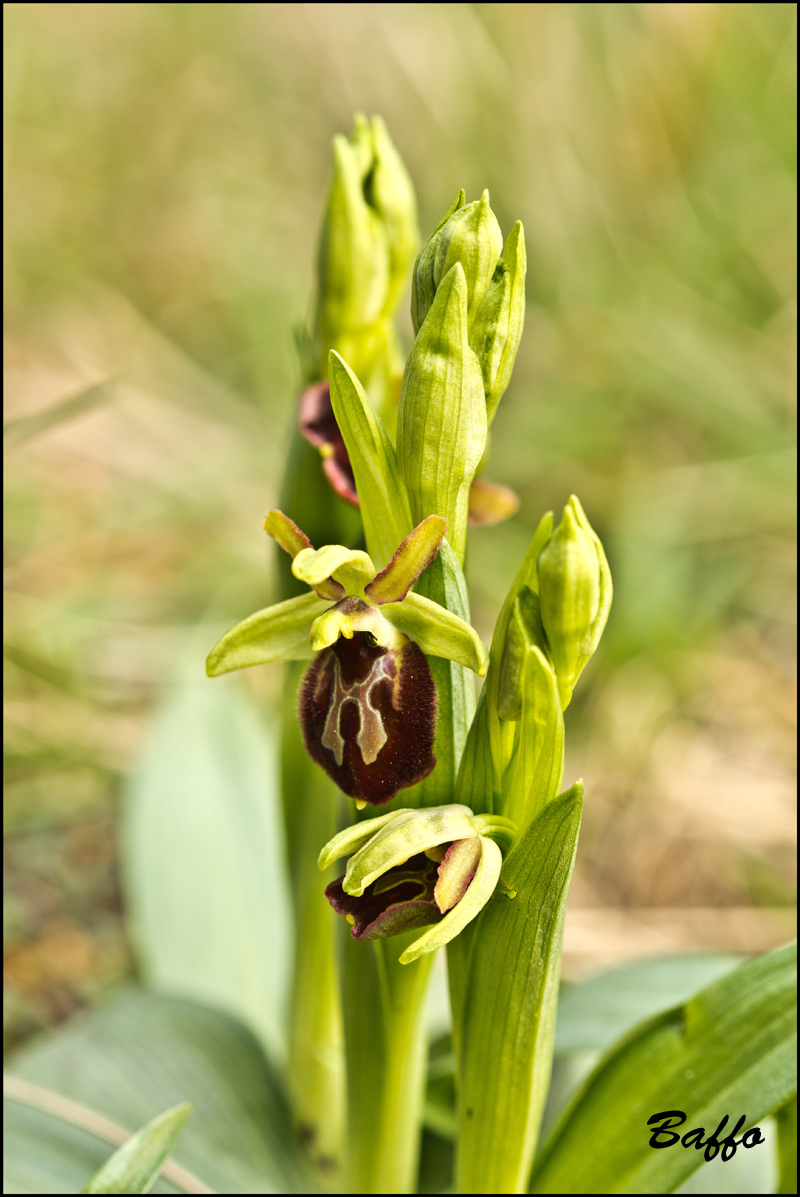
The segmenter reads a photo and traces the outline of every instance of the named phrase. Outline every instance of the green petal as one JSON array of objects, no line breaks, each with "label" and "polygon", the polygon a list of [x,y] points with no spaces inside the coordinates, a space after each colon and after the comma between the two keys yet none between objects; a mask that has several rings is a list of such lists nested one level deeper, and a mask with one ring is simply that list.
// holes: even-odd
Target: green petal
[{"label": "green petal", "polygon": [[397,546],[413,526],[409,504],[394,448],[384,427],[359,381],[345,361],[336,352],[330,354],[329,371],[332,407],[346,446],[355,479],[368,549],[377,562],[384,563],[390,560]]},{"label": "green petal", "polygon": [[451,804],[443,806],[411,811],[397,817],[376,833],[349,861],[343,884],[344,891],[352,896],[360,896],[370,884],[389,869],[403,863],[412,856],[443,843],[471,837],[475,834],[471,822],[472,812],[468,807]]},{"label": "green petal", "polygon": [[409,809],[400,809],[378,817],[362,821],[340,832],[327,843],[319,854],[318,863],[320,870],[324,870],[341,857],[356,853],[378,831],[400,815],[411,813]]},{"label": "green petal", "polygon": [[293,558],[304,549],[312,547],[309,539],[295,523],[279,509],[271,509],[267,514],[264,524],[264,530]]},{"label": "green petal", "polygon": [[318,550],[307,548],[298,553],[293,562],[292,571],[295,577],[312,587],[317,587],[332,578],[342,586],[347,594],[357,594],[363,591],[364,586],[374,578],[376,572],[370,557],[363,551],[349,549],[340,545],[327,545]]},{"label": "green petal", "polygon": [[412,592],[400,603],[385,604],[380,611],[394,626],[416,642],[427,655],[445,658],[468,668],[483,677],[488,669],[489,655],[485,645],[471,626],[438,604]]},{"label": "green petal", "polygon": [[461,900],[437,924],[411,944],[399,958],[400,964],[407,964],[447,943],[458,935],[478,914],[493,894],[500,876],[503,858],[500,848],[491,840],[481,836],[483,850],[475,875]]},{"label": "green petal", "polygon": [[313,650],[309,641],[309,628],[314,619],[328,608],[330,603],[314,594],[305,594],[267,608],[254,614],[234,627],[223,636],[208,656],[206,663],[206,673],[211,677],[249,666],[291,660],[306,660],[313,657]]},{"label": "green petal", "polygon": [[419,576],[435,559],[447,529],[447,521],[440,516],[432,515],[421,522],[400,544],[387,567],[365,588],[365,594],[373,603],[382,604],[402,601]]}]

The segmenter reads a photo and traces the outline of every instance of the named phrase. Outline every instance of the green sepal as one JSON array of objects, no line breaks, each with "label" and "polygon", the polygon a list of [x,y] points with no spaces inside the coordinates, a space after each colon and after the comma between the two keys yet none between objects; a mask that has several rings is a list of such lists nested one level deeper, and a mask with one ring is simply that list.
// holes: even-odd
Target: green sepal
[{"label": "green sepal", "polygon": [[486,674],[489,661],[489,653],[479,636],[470,625],[437,603],[411,591],[401,603],[389,603],[381,606],[381,614],[399,630],[416,642],[425,654],[446,659],[470,669],[482,677]]},{"label": "green sepal", "polygon": [[347,449],[355,480],[368,550],[375,561],[384,564],[391,559],[398,545],[413,527],[408,499],[394,448],[382,423],[354,372],[337,353],[331,352],[329,363],[332,408]]},{"label": "green sepal", "polygon": [[293,575],[311,587],[317,587],[332,578],[342,586],[347,594],[361,594],[365,586],[375,577],[376,571],[371,559],[368,554],[360,550],[353,550],[340,545],[327,545],[317,550],[311,548],[303,549],[294,559],[292,566]]},{"label": "green sepal", "polygon": [[340,832],[323,847],[318,857],[318,866],[322,871],[341,858],[355,853],[369,841],[375,833],[399,815],[411,813],[408,809],[399,809],[371,819],[364,820],[349,827]]},{"label": "green sepal", "polygon": [[441,920],[404,950],[399,959],[401,964],[408,964],[450,942],[479,914],[493,894],[500,876],[503,860],[501,850],[491,839],[480,837],[482,850],[480,860],[474,877],[460,900]]},{"label": "green sepal", "polygon": [[514,821],[505,817],[496,815],[481,814],[473,816],[473,825],[477,833],[486,837],[501,841],[506,851],[510,850],[516,837],[518,829]]},{"label": "green sepal", "polygon": [[370,601],[380,605],[402,601],[419,576],[435,559],[447,530],[447,521],[440,516],[430,515],[404,538],[386,568],[365,587],[365,595]]},{"label": "green sepal", "polygon": [[472,813],[469,808],[456,804],[404,812],[378,830],[362,848],[352,856],[348,863],[343,884],[344,891],[353,896],[361,896],[366,887],[391,868],[403,863],[412,856],[443,843],[470,837],[475,833],[470,821]]},{"label": "green sepal", "polygon": [[467,305],[468,293],[463,267],[458,261],[442,280],[407,360],[402,386],[397,427],[397,459],[408,491],[412,517],[417,522],[435,512],[448,520],[448,539],[460,562],[464,559],[470,485],[485,449],[487,430],[483,381],[478,360],[468,343]]},{"label": "green sepal", "polygon": [[113,1153],[81,1191],[87,1194],[139,1194],[148,1192],[157,1179],[194,1108],[194,1103],[187,1101],[168,1110],[150,1121]]},{"label": "green sepal", "polygon": [[282,661],[309,660],[314,656],[309,639],[309,632],[312,622],[330,606],[329,601],[310,593],[290,599],[257,612],[238,624],[223,636],[209,654],[206,661],[206,672],[210,678],[241,668]]}]

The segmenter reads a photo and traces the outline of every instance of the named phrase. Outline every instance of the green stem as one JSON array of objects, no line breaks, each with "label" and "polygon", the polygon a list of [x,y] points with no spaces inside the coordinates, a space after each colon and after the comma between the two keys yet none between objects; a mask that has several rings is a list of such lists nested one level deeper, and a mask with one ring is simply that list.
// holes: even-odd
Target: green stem
[{"label": "green stem", "polygon": [[423,1014],[426,988],[433,956],[401,967],[398,956],[419,933],[413,932],[371,944],[357,943],[344,933],[341,960],[348,1087],[348,1124],[347,1191],[354,1193],[412,1193],[416,1188],[427,1047]]},{"label": "green stem", "polygon": [[324,884],[316,864],[319,846],[337,832],[338,791],[306,755],[293,709],[300,670],[292,668],[287,679],[282,763],[285,822],[295,921],[295,953],[289,1033],[288,1077],[298,1134],[311,1159],[329,1183],[335,1184],[341,1173],[344,1112],[344,1069],[342,1024],[335,949],[335,916],[324,895]]}]

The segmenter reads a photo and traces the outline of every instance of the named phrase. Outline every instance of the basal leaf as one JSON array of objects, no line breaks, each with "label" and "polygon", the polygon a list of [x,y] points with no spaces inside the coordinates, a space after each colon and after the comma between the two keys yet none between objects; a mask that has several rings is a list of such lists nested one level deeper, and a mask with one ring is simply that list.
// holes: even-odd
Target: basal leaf
[{"label": "basal leaf", "polygon": [[291,936],[280,818],[277,806],[277,756],[274,741],[236,678],[208,681],[200,676],[195,684],[179,682],[158,714],[127,794],[123,835],[123,868],[133,936],[147,979],[160,990],[204,1000],[239,1017],[256,1032],[274,1055],[282,1054]]},{"label": "basal leaf", "polygon": [[[290,1114],[279,1084],[254,1036],[229,1016],[194,1002],[134,990],[81,1018],[44,1041],[16,1054],[7,1064],[14,1074],[97,1110],[124,1127],[142,1126],[165,1108],[190,1100],[196,1107],[176,1147],[177,1160],[218,1193],[258,1193],[315,1192],[316,1185],[301,1159],[292,1130]],[[108,1154],[107,1144],[50,1116],[6,1102],[5,1193],[75,1192],[85,1185]],[[175,1187],[160,1178],[152,1191],[175,1192]]]},{"label": "basal leaf", "polygon": [[193,1108],[192,1102],[185,1102],[155,1117],[117,1150],[95,1174],[82,1192],[93,1194],[137,1194],[149,1192],[175,1145]]},{"label": "basal leaf", "polygon": [[792,944],[741,966],[697,994],[691,1001],[647,1021],[611,1049],[584,1084],[550,1135],[534,1167],[530,1191],[544,1193],[660,1193],[672,1191],[703,1162],[703,1152],[678,1146],[656,1150],[650,1146],[649,1118],[660,1111],[679,1110],[687,1115],[680,1134],[701,1126],[710,1134],[727,1115],[729,1131],[744,1113],[744,1131],[786,1103],[796,1091],[796,945]]}]

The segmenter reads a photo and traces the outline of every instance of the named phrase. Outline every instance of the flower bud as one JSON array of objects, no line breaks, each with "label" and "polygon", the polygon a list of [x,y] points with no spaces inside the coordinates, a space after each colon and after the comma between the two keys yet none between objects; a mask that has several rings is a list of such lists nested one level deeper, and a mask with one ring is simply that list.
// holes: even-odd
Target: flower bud
[{"label": "flower bud", "polygon": [[607,620],[612,594],[610,571],[601,543],[588,522],[577,497],[572,495],[564,510],[561,521],[544,547],[538,560],[539,609],[556,675],[563,710],[568,705],[577,679],[595,650]]},{"label": "flower bud", "polygon": [[360,377],[367,380],[391,339],[387,326],[405,284],[418,240],[416,208],[412,184],[381,120],[357,116],[351,138],[334,137],[334,165],[323,222],[318,261],[319,288],[315,326],[316,357],[320,375],[326,367],[331,348],[340,353]]},{"label": "flower bud", "polygon": [[469,807],[454,804],[420,810],[402,810],[343,831],[320,853],[320,869],[354,850],[343,877],[327,886],[326,895],[334,909],[351,923],[351,934],[356,940],[383,938],[429,924],[437,925],[407,948],[399,959],[405,964],[453,939],[479,912],[495,890],[503,856],[492,835],[510,844],[516,828],[509,820],[492,816],[474,816]]},{"label": "flower bud", "polygon": [[412,288],[412,320],[417,333],[431,307],[436,290],[442,280],[456,263],[460,263],[464,271],[467,285],[467,319],[470,326],[493,276],[502,248],[502,238],[497,220],[490,206],[489,193],[485,190],[480,200],[465,205],[463,190],[459,195],[454,206],[421,251],[415,264]]}]

